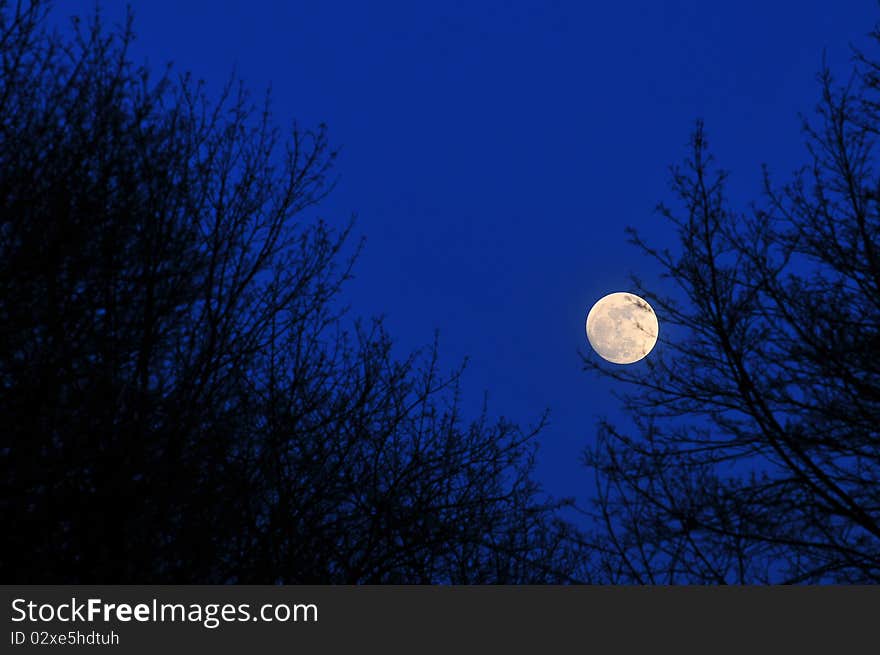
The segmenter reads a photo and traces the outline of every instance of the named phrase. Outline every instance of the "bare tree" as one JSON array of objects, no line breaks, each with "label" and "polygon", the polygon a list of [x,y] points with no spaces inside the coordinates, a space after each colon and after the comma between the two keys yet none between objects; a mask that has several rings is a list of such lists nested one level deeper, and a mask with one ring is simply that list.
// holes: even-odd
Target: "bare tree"
[{"label": "bare tree", "polygon": [[584,359],[586,364],[631,385],[623,400],[634,422],[631,429],[603,423],[586,459],[597,475],[596,575],[605,581],[647,583],[880,582],[880,215],[876,139],[880,125],[878,64],[859,54],[853,79],[840,88],[826,69],[819,77],[822,95],[816,116],[803,124],[810,162],[789,184],[779,187],[765,174],[765,200],[749,210],[734,211],[725,197],[725,173],[713,166],[702,125],[697,125],[686,166],[673,169],[672,182],[680,207],[661,207],[661,214],[677,231],[681,245],[674,251],[655,249],[631,231],[632,241],[660,264],[670,285],[634,283],[657,310],[665,327],[659,349],[641,367],[608,369]]},{"label": "bare tree", "polygon": [[132,29],[105,31],[98,14],[70,38],[47,30],[44,2],[0,3],[0,414],[0,519],[4,526],[0,570],[6,582],[558,582],[570,580],[578,567],[567,526],[554,513],[560,502],[545,498],[532,477],[535,427],[526,431],[505,420],[461,416],[457,370],[443,377],[435,347],[401,358],[391,355],[391,341],[379,322],[353,322],[346,317],[339,293],[360,246],[349,244],[350,224],[337,231],[315,217],[315,207],[332,187],[333,153],[323,127],[281,133],[273,124],[268,100],[255,108],[242,84],[232,82],[216,101],[187,76],[152,76],[127,58]]}]

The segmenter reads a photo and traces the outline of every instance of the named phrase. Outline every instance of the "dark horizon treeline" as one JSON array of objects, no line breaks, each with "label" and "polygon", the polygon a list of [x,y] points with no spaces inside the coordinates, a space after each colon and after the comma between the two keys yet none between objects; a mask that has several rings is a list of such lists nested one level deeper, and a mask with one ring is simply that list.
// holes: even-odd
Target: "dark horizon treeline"
[{"label": "dark horizon treeline", "polygon": [[[874,143],[880,131],[880,66],[860,56],[852,84],[840,89],[824,71],[818,114],[804,129],[812,161],[791,183],[779,186],[768,177],[765,198],[747,211],[731,210],[699,124],[689,160],[672,174],[678,206],[660,211],[681,238],[676,252],[658,251],[632,233],[634,242],[664,267],[668,294],[634,280],[634,290],[651,302],[664,326],[656,351],[637,367],[607,367],[585,357],[585,367],[626,382],[631,425],[599,424],[597,440],[585,451],[585,485],[595,481],[595,502],[585,509],[545,496],[534,477],[535,439],[545,419],[526,429],[488,414],[462,416],[458,369],[445,374],[435,345],[401,358],[379,320],[353,320],[344,313],[341,293],[358,253],[349,224],[340,231],[316,218],[316,207],[332,188],[334,155],[324,128],[277,130],[267,102],[255,104],[237,81],[214,100],[187,75],[154,77],[127,60],[130,27],[106,31],[98,13],[65,36],[47,29],[48,3],[0,1],[0,523],[0,582],[9,583],[658,583],[879,582],[880,578],[880,190]],[[586,528],[562,519],[563,509],[583,512]]]}]

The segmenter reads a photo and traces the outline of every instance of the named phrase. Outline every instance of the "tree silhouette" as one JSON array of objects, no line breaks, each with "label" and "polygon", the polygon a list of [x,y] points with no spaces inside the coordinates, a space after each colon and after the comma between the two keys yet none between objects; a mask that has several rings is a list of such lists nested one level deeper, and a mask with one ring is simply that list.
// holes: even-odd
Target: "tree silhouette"
[{"label": "tree silhouette", "polygon": [[554,516],[561,502],[544,498],[532,476],[535,428],[526,430],[485,413],[471,421],[461,415],[457,371],[443,376],[435,347],[401,358],[392,355],[391,340],[378,321],[348,321],[338,296],[359,247],[350,243],[350,226],[337,231],[314,217],[314,208],[331,189],[333,153],[323,127],[282,134],[273,124],[268,101],[255,107],[242,84],[232,82],[215,101],[190,77],[154,76],[129,62],[130,26],[108,33],[97,16],[68,37],[47,30],[45,2],[0,3],[0,414],[0,521],[4,525],[0,571],[7,582],[241,582],[563,582],[579,569],[568,526]]},{"label": "tree silhouette", "polygon": [[633,431],[602,422],[596,445],[587,451],[587,463],[595,469],[598,494],[594,512],[597,576],[605,581],[647,583],[879,582],[880,576],[880,216],[876,140],[880,126],[880,65],[859,54],[854,77],[840,88],[826,68],[819,77],[822,95],[816,116],[803,124],[811,162],[788,184],[778,188],[765,172],[765,200],[747,211],[734,211],[725,197],[725,174],[714,166],[701,124],[694,133],[691,158],[671,175],[680,208],[661,207],[661,214],[676,228],[680,244],[676,251],[656,249],[631,231],[633,242],[660,264],[673,290],[666,296],[635,280],[641,294],[656,308],[662,323],[660,348],[642,367],[607,369],[585,359],[586,365],[629,384],[624,404],[633,418]]}]

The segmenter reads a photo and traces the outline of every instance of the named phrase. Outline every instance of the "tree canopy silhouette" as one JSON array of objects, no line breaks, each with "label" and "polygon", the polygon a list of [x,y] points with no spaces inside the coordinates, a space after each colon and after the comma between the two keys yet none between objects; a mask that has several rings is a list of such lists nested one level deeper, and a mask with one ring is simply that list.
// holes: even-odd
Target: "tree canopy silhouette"
[{"label": "tree canopy silhouette", "polygon": [[597,575],[606,581],[645,583],[880,582],[880,201],[876,136],[880,127],[880,64],[858,53],[854,76],[840,87],[827,69],[820,74],[821,98],[816,115],[803,124],[810,162],[789,184],[778,186],[766,172],[764,201],[738,212],[725,197],[725,173],[714,166],[702,125],[697,125],[686,166],[673,169],[672,181],[679,207],[661,207],[661,215],[678,231],[679,247],[673,251],[656,248],[631,231],[633,242],[660,264],[671,284],[668,295],[635,279],[635,284],[662,317],[661,345],[643,367],[607,369],[585,359],[586,365],[629,384],[623,398],[634,423],[632,430],[601,423],[597,444],[587,451],[587,461],[596,471],[598,499],[592,515],[596,521]]},{"label": "tree canopy silhouette", "polygon": [[67,36],[48,30],[46,3],[0,3],[0,417],[0,519],[4,526],[0,571],[5,582],[334,582],[563,582],[578,569],[567,526],[554,513],[561,502],[545,498],[532,476],[535,428],[525,429],[485,413],[470,421],[460,412],[458,371],[443,375],[435,347],[398,358],[380,321],[350,322],[338,297],[359,248],[350,239],[351,224],[339,230],[315,218],[314,208],[332,188],[333,153],[325,129],[278,131],[267,102],[255,106],[243,85],[232,82],[216,100],[188,76],[154,75],[129,61],[130,27],[106,31],[98,15]]}]

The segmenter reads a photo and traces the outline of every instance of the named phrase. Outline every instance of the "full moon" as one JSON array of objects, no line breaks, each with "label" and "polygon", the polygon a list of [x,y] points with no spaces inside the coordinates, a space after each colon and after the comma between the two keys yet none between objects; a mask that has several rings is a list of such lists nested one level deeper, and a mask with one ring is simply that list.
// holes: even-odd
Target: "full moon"
[{"label": "full moon", "polygon": [[632,364],[644,358],[655,346],[659,331],[658,320],[651,306],[643,298],[623,291],[604,296],[593,305],[587,317],[586,328],[587,337],[592,347],[603,359],[616,364]]}]

